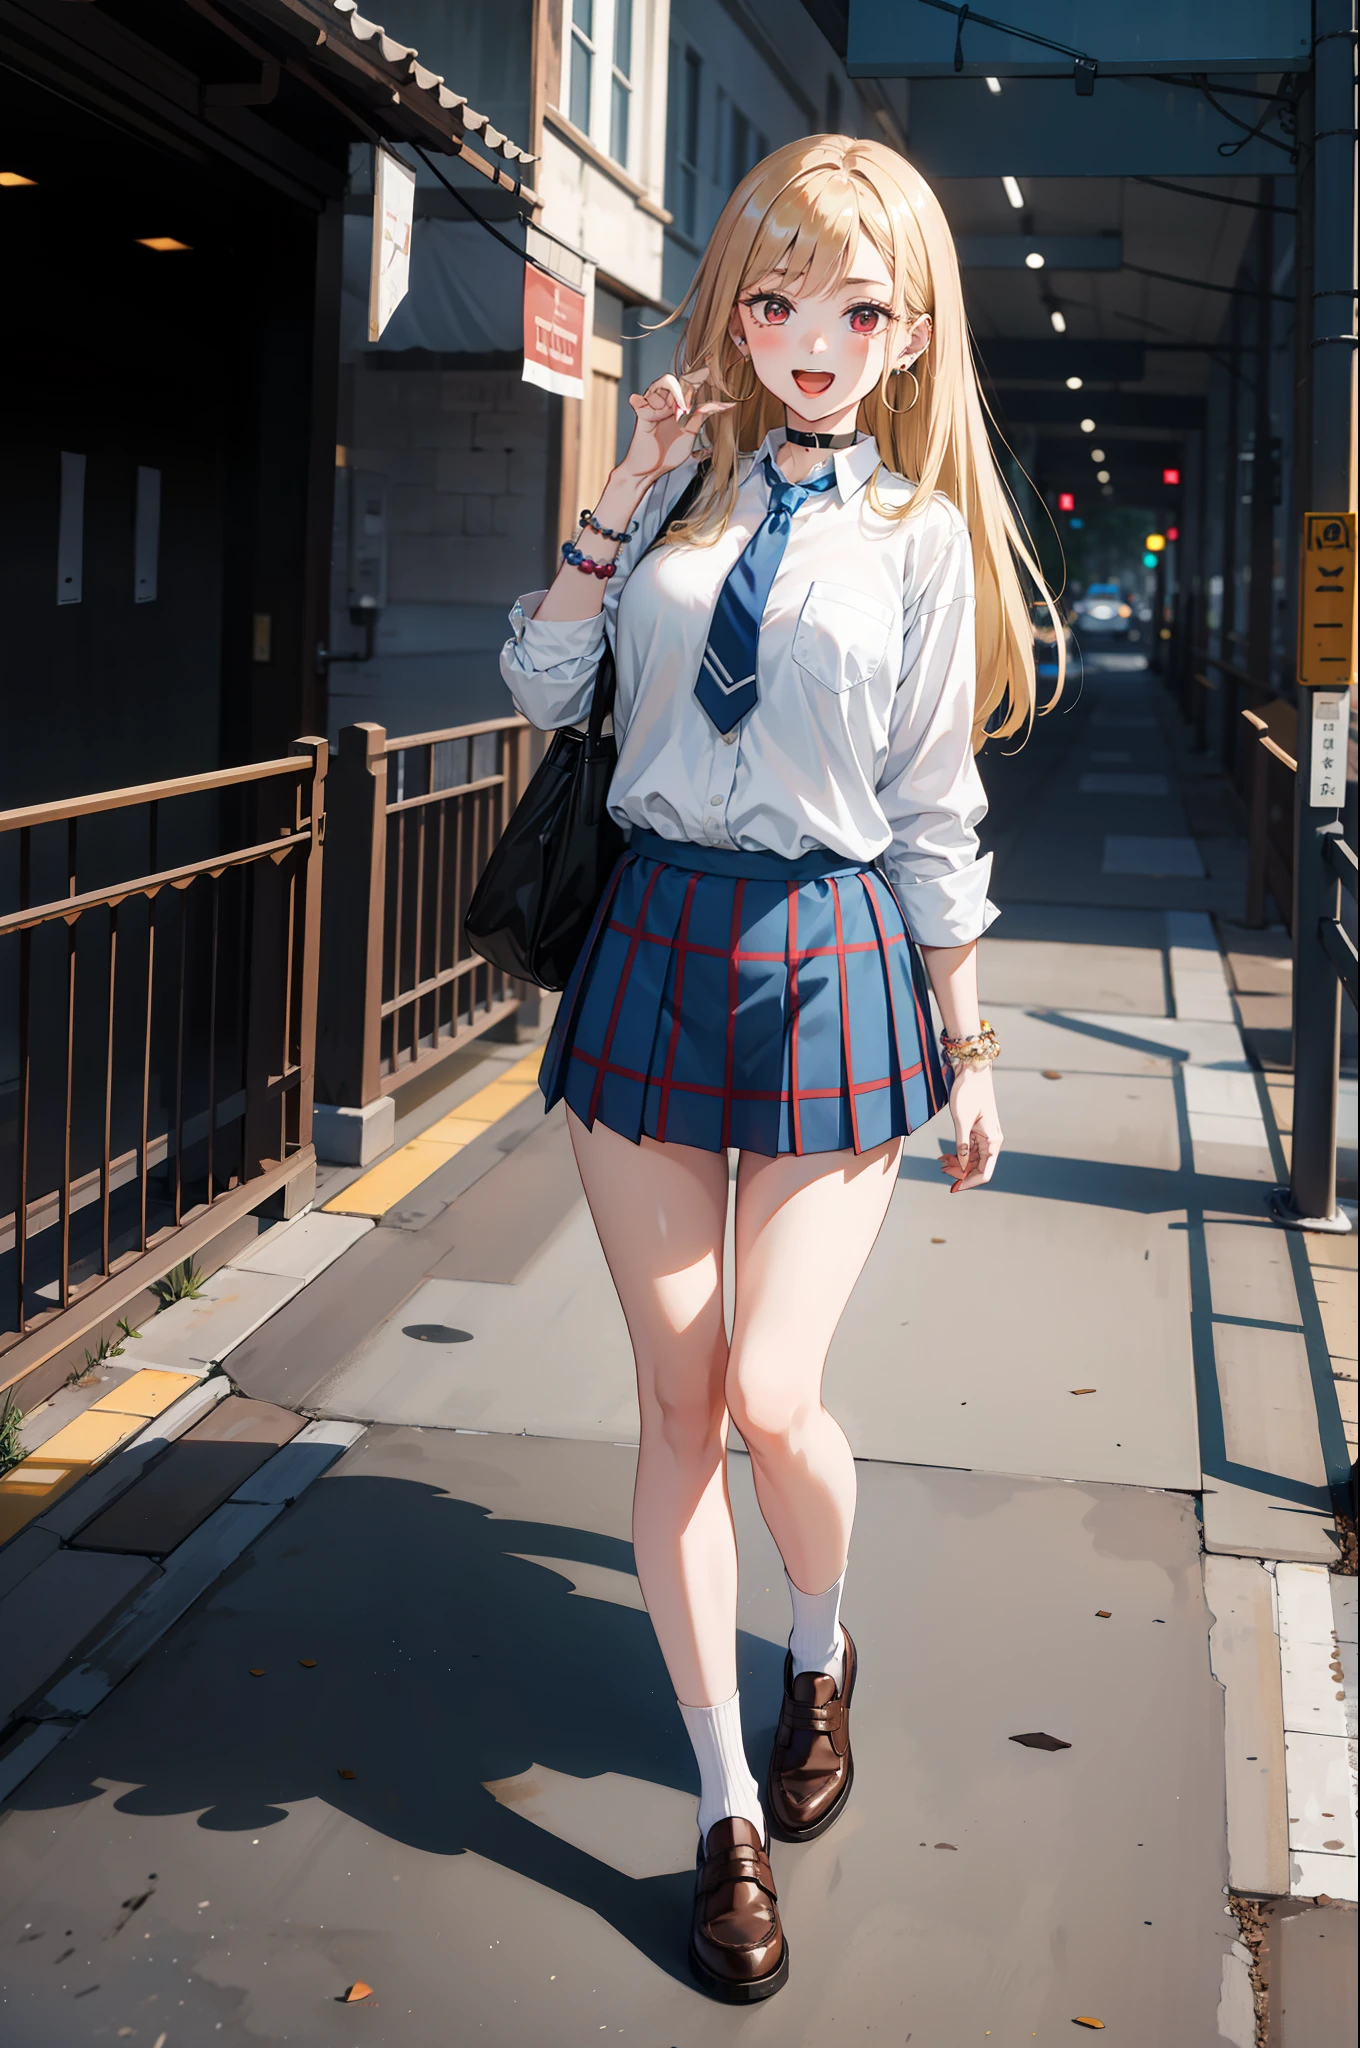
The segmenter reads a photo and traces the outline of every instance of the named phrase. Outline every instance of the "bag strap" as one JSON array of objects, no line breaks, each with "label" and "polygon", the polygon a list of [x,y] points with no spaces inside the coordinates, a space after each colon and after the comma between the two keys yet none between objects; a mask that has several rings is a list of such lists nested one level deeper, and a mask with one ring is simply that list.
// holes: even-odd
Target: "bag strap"
[{"label": "bag strap", "polygon": [[[596,750],[601,742],[604,719],[612,713],[617,683],[615,656],[606,631],[604,649],[600,659],[589,712],[588,735],[591,751]],[[639,557],[639,561],[666,540],[669,534],[690,512],[707,478],[709,466],[706,462],[698,465],[695,473],[680,495],[658,531]]]}]

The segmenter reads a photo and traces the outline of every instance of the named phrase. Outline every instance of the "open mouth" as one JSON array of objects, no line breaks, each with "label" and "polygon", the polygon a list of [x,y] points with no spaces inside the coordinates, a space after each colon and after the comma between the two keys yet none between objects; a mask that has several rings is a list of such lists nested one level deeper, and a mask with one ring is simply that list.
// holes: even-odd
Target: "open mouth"
[{"label": "open mouth", "polygon": [[834,381],[834,373],[795,370],[793,374],[793,380],[801,391],[808,395],[824,395],[831,387]]}]

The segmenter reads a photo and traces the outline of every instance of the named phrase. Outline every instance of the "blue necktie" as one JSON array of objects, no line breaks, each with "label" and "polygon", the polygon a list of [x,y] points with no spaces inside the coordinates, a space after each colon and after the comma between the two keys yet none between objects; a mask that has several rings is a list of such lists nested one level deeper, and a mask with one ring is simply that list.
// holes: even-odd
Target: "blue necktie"
[{"label": "blue necktie", "polygon": [[757,703],[756,673],[759,632],[766,603],[787,543],[792,515],[810,495],[830,490],[836,482],[834,468],[826,477],[804,484],[790,484],[768,454],[763,464],[770,491],[769,511],[723,584],[716,606],[694,691],[699,702],[718,732],[728,733]]}]

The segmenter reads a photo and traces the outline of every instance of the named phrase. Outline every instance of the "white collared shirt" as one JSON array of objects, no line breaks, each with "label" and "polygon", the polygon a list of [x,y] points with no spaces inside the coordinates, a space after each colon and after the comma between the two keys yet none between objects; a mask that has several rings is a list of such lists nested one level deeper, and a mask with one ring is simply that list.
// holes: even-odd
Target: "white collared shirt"
[{"label": "white collared shirt", "polygon": [[992,856],[979,857],[976,831],[987,804],[971,748],[975,677],[972,555],[963,515],[940,493],[918,516],[893,522],[874,511],[866,487],[873,473],[882,503],[901,503],[915,487],[882,467],[871,436],[834,455],[836,489],[812,496],[797,510],[763,616],[757,654],[758,702],[731,734],[718,733],[693,693],[721,586],[768,511],[763,462],[786,438],[779,428],[748,458],[728,528],[713,546],[661,547],[639,559],[694,472],[689,462],[651,487],[606,593],[603,615],[580,621],[539,621],[532,616],[544,593],[526,593],[514,605],[500,669],[518,708],[537,727],[551,730],[586,718],[606,627],[616,653],[618,762],[608,805],[616,821],[674,840],[796,857],[815,848],[882,866],[895,889],[914,938],[928,945],[956,945],[978,938],[997,913],[985,896]]}]

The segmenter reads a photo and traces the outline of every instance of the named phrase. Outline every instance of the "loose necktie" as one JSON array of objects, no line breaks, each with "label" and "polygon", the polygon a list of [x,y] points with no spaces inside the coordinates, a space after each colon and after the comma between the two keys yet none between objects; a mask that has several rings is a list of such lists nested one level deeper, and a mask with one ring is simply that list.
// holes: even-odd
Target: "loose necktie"
[{"label": "loose necktie", "polygon": [[801,484],[789,483],[768,454],[763,465],[770,493],[769,510],[726,579],[716,605],[695,689],[697,699],[718,732],[728,733],[757,703],[756,673],[759,632],[765,606],[787,544],[792,516],[809,496],[832,489],[836,481],[834,469],[824,478]]}]

